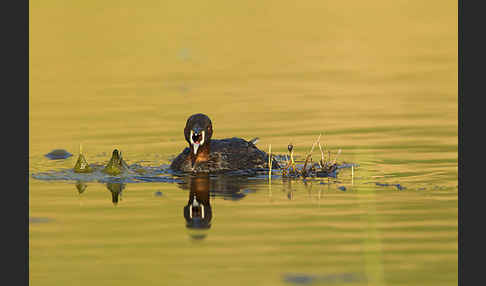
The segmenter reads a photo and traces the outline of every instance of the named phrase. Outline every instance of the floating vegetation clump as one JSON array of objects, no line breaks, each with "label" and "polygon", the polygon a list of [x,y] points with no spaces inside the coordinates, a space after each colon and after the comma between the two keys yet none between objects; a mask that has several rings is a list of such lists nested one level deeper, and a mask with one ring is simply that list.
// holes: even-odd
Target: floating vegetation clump
[{"label": "floating vegetation clump", "polygon": [[[331,160],[331,152],[327,150],[328,156],[325,156],[325,151],[324,151],[320,142],[321,134],[313,144],[310,151],[306,156],[304,162],[297,162],[294,158],[294,146],[291,142],[288,146],[288,155],[284,157],[286,158],[285,166],[282,167],[282,176],[287,177],[303,177],[303,178],[311,176],[314,177],[335,177],[338,168],[337,159],[341,152],[341,149],[339,149],[335,157]],[[318,146],[320,151],[321,155],[320,159],[315,163],[312,158],[312,154],[316,146]]]}]

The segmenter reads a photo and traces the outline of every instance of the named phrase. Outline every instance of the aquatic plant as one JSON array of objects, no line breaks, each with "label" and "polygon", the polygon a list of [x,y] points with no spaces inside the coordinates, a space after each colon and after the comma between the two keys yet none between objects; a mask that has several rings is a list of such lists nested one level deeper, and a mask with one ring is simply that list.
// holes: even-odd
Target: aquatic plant
[{"label": "aquatic plant", "polygon": [[[335,158],[331,160],[331,153],[329,150],[327,158],[324,154],[324,152],[320,142],[321,134],[312,145],[311,149],[307,154],[300,170],[294,158],[294,145],[291,143],[289,143],[288,148],[289,156],[285,156],[286,160],[286,165],[282,167],[282,176],[289,177],[307,177],[313,175],[320,177],[332,176],[338,168],[337,159],[341,152],[341,149],[339,149]],[[312,155],[314,150],[316,146],[318,146],[321,154],[321,158],[317,163],[313,162]]]},{"label": "aquatic plant", "polygon": [[73,169],[75,173],[89,173],[93,171],[93,170],[89,165],[86,159],[82,153],[82,146],[80,143],[79,151],[79,155],[76,163]]},{"label": "aquatic plant", "polygon": [[128,169],[128,166],[123,159],[122,156],[121,152],[120,152],[116,149],[114,149],[111,159],[103,170],[103,172],[104,172],[111,175],[117,175]]},{"label": "aquatic plant", "polygon": [[269,170],[269,179],[271,182],[272,168],[272,157],[271,148],[271,144],[269,144],[268,162]]}]

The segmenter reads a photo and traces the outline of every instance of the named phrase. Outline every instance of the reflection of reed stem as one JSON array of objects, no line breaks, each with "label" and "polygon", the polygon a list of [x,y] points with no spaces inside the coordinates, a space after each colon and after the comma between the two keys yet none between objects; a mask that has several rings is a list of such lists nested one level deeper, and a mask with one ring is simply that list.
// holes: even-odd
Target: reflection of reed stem
[{"label": "reflection of reed stem", "polygon": [[379,286],[386,285],[384,277],[384,263],[383,256],[382,235],[378,224],[379,222],[379,214],[377,210],[377,206],[379,203],[376,187],[369,188],[364,188],[359,190],[367,197],[359,196],[357,197],[359,206],[362,212],[361,218],[364,228],[365,238],[362,242],[362,247],[364,262],[364,268],[369,285],[374,285]]},{"label": "reflection of reed stem", "polygon": [[272,162],[271,155],[272,157],[271,150],[271,144],[269,144],[269,163],[268,161],[269,167],[269,183],[271,183],[272,169]]},{"label": "reflection of reed stem", "polygon": [[268,185],[269,187],[269,195],[268,193],[270,200],[272,196],[271,183],[270,181]]},{"label": "reflection of reed stem", "polygon": [[354,165],[352,165],[352,185],[354,185]]},{"label": "reflection of reed stem", "polygon": [[271,144],[269,144],[269,163],[268,161],[269,167],[269,195],[270,199],[272,197],[271,184],[272,168],[271,148]]}]

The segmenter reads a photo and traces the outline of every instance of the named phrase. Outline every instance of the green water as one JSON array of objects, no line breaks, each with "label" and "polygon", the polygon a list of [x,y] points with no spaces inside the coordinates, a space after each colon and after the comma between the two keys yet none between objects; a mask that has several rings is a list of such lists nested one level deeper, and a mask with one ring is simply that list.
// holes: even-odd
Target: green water
[{"label": "green water", "polygon": [[[171,1],[103,1],[64,2],[30,1],[29,196],[29,273],[31,285],[312,285],[457,285],[458,274],[457,185],[457,1],[357,1],[335,2],[311,1],[303,5],[287,1],[265,1],[190,3]],[[295,180],[258,178],[211,177],[207,183],[212,214],[209,230],[188,229],[183,210],[190,200],[191,178],[184,178],[184,183],[126,183],[115,206],[112,193],[104,183],[88,182],[81,194],[73,181],[45,181],[32,178],[33,173],[72,168],[76,161],[80,142],[88,163],[107,163],[114,148],[121,149],[126,163],[153,166],[165,165],[186,146],[182,130],[188,115],[201,111],[212,118],[215,139],[235,136],[250,139],[259,136],[258,147],[283,155],[292,141],[296,155],[303,159],[318,136],[334,156],[341,149],[338,161],[360,164],[354,171],[342,169],[336,179]],[[49,160],[43,155],[60,147],[75,155],[65,160]],[[315,160],[321,156],[314,150]]]}]

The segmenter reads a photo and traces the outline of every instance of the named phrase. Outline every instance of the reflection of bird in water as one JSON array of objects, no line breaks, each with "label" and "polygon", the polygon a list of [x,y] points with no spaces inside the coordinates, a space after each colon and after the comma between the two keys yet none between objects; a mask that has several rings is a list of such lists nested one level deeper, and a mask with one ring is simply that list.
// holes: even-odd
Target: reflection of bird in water
[{"label": "reflection of bird in water", "polygon": [[[189,198],[187,203],[184,207],[184,217],[186,221],[186,227],[192,229],[210,229],[213,215],[213,209],[210,201],[210,197],[223,197],[223,199],[235,200],[239,200],[246,197],[247,193],[254,192],[248,188],[248,179],[244,177],[222,175],[214,176],[210,176],[206,173],[201,173],[196,175],[188,175],[183,178],[183,182],[178,184],[181,189],[189,189]],[[193,239],[204,239],[207,233],[198,232],[190,234]]]},{"label": "reflection of bird in water", "polygon": [[210,188],[212,192],[212,196],[221,197],[225,200],[231,200],[235,201],[243,199],[251,190],[248,190],[247,188],[249,184],[247,177],[236,176],[218,175],[216,176],[212,176],[210,180]]},{"label": "reflection of bird in water", "polygon": [[186,189],[186,190],[191,188],[191,183],[193,178],[200,178],[205,177],[209,182],[209,192],[211,197],[221,197],[225,200],[240,200],[247,196],[248,193],[252,193],[256,191],[251,189],[250,182],[247,177],[243,176],[223,175],[225,174],[214,175],[210,175],[209,177],[207,173],[202,173],[194,175],[188,175],[183,178],[183,182],[177,184],[182,189]]},{"label": "reflection of bird in water", "polygon": [[190,228],[199,229],[209,229],[211,226],[212,212],[209,197],[209,191],[210,193],[209,184],[209,177],[208,174],[189,178],[189,184],[190,188],[189,199],[187,204],[184,208],[184,216],[186,220],[186,227]]},{"label": "reflection of bird in water", "polygon": [[106,185],[107,189],[111,192],[112,196],[112,203],[116,206],[119,200],[121,201],[122,197],[122,192],[125,188],[126,184],[122,183],[107,183]]}]

